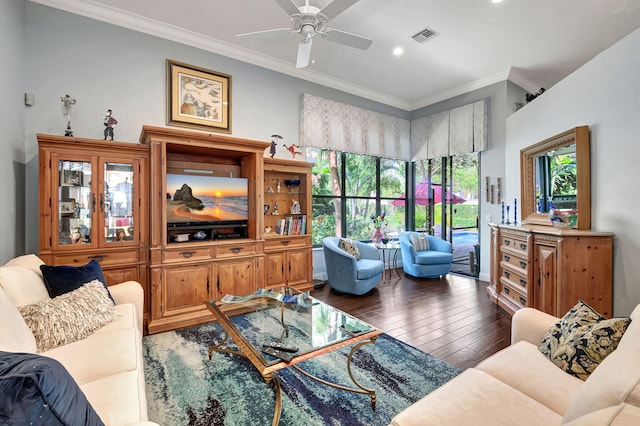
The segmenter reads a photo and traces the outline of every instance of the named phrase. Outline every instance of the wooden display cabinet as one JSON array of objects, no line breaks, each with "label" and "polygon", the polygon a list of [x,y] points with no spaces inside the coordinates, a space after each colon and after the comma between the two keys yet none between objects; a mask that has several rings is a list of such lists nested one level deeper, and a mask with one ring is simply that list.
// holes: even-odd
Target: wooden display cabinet
[{"label": "wooden display cabinet", "polygon": [[68,265],[81,266],[92,260],[99,260],[108,285],[133,280],[142,283],[145,295],[145,320],[148,313],[148,180],[148,146],[137,144],[38,134],[39,156],[39,255],[48,265]]},{"label": "wooden display cabinet", "polygon": [[303,291],[313,288],[312,267],[311,218],[311,173],[312,163],[288,160],[265,158],[264,163],[264,203],[263,208],[265,232],[265,287],[275,287],[285,285],[297,288]]},{"label": "wooden display cabinet", "polygon": [[[216,299],[228,294],[247,294],[263,286],[264,269],[263,158],[269,142],[255,141],[222,135],[176,129],[144,126],[139,140],[150,147],[150,204],[154,206],[150,229],[150,250],[151,312],[149,334],[213,321],[213,317],[204,304],[205,300]],[[241,191],[231,194],[236,183],[244,188],[244,196]],[[204,181],[206,190],[196,188],[200,178]],[[176,175],[179,179],[177,184],[171,182]]]}]

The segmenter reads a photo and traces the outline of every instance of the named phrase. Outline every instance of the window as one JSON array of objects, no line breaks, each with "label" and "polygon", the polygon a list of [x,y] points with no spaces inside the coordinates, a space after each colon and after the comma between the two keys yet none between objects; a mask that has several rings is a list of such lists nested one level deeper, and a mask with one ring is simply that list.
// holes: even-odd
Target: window
[{"label": "window", "polygon": [[314,161],[315,165],[312,171],[313,215],[312,222],[313,244],[320,244],[325,236],[343,236],[352,239],[370,241],[373,230],[370,217],[384,214],[387,222],[385,233],[387,238],[397,238],[398,233],[405,229],[405,218],[404,193],[406,186],[406,177],[407,163],[403,161],[384,159],[364,155],[308,148],[306,156]]}]

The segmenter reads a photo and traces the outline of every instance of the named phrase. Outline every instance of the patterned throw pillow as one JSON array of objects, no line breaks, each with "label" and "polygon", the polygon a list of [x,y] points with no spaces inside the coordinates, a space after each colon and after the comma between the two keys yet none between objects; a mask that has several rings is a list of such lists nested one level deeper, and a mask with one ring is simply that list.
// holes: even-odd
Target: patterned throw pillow
[{"label": "patterned throw pillow", "polygon": [[338,246],[340,249],[354,256],[356,260],[360,260],[360,253],[355,241],[351,240],[344,239],[340,239]]},{"label": "patterned throw pillow", "polygon": [[429,244],[429,242],[427,238],[424,234],[411,234],[409,235],[410,241],[416,251],[423,251],[428,250],[430,249]]},{"label": "patterned throw pillow", "polygon": [[39,352],[45,352],[56,347],[74,342],[87,337],[98,329],[119,318],[122,314],[117,313],[113,302],[109,297],[106,290],[101,282],[94,280],[77,289],[52,299],[47,299],[36,304],[20,307],[19,310],[28,326],[34,334]]},{"label": "patterned throw pillow", "polygon": [[539,350],[555,364],[564,371],[585,381],[589,376],[604,359],[617,348],[619,342],[631,321],[630,318],[617,318],[607,319],[595,311],[583,301],[579,301],[561,320],[548,330],[538,346]]}]

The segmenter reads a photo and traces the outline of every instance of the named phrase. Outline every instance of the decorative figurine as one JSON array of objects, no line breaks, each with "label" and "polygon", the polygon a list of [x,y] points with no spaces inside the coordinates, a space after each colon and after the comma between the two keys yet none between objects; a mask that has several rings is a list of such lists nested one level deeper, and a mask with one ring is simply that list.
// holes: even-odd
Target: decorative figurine
[{"label": "decorative figurine", "polygon": [[291,214],[300,214],[301,212],[301,208],[300,204],[297,200],[293,200],[292,203],[292,205],[290,209]]},{"label": "decorative figurine", "polygon": [[114,137],[113,129],[118,122],[113,116],[112,118],[112,110],[108,109],[104,118],[104,127],[105,125],[104,134],[104,140],[107,140],[107,137],[110,137],[110,140],[113,141]]},{"label": "decorative figurine", "polygon": [[276,134],[272,134],[274,135],[271,135],[272,141],[271,139],[270,153],[270,157],[273,159],[276,153],[277,143],[276,139],[282,140],[283,139],[282,136]]},{"label": "decorative figurine", "polygon": [[292,144],[287,147],[286,143],[282,145],[292,154],[294,160],[296,157],[296,155],[302,155],[302,151],[298,150],[299,146],[295,144]]},{"label": "decorative figurine", "polygon": [[279,180],[277,182],[276,188],[276,192],[280,193],[281,189],[281,184]]},{"label": "decorative figurine", "polygon": [[74,244],[78,244],[86,241],[82,231],[80,227],[75,227],[70,234],[70,238],[72,243]]},{"label": "decorative figurine", "polygon": [[273,212],[270,214],[275,215],[279,215],[279,209],[277,201],[274,203]]},{"label": "decorative figurine", "polygon": [[269,187],[267,192],[270,193],[274,193],[273,187],[269,186],[271,187]]},{"label": "decorative figurine", "polygon": [[64,105],[64,112],[66,116],[67,122],[65,133],[65,136],[69,137],[73,137],[73,132],[71,128],[71,123],[70,121],[72,110],[73,105],[75,105],[77,101],[69,95],[67,94],[60,98]]}]

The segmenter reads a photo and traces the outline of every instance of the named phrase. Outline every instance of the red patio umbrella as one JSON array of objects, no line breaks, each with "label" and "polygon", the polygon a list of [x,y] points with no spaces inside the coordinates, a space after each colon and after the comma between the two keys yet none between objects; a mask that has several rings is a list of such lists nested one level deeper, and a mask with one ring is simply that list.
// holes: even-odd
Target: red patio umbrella
[{"label": "red patio umbrella", "polygon": [[[416,187],[415,201],[417,205],[422,205],[426,206],[429,205],[428,186],[428,181],[421,181]],[[442,202],[442,188],[440,184],[432,184],[431,185],[433,192],[433,199],[434,204],[438,204]],[[460,204],[465,202],[465,199],[454,194],[451,194],[446,190],[445,197],[449,204]],[[405,200],[394,200],[391,204],[398,206],[405,206]],[[401,198],[405,198],[404,194]]]}]

